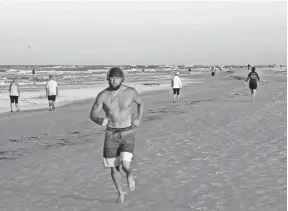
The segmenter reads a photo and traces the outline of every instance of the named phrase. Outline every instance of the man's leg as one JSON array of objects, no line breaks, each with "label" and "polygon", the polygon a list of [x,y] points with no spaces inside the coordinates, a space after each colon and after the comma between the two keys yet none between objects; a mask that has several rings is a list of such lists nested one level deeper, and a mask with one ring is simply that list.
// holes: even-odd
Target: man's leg
[{"label": "man's leg", "polygon": [[254,89],[251,89],[251,96],[253,102],[254,100]]},{"label": "man's leg", "polygon": [[121,158],[122,168],[125,173],[126,173],[126,177],[127,181],[130,191],[134,191],[135,187],[135,182],[132,173],[132,168],[131,166],[133,154],[129,152],[121,152]]},{"label": "man's leg", "polygon": [[52,101],[51,106],[52,106],[52,110],[55,110],[55,101]]},{"label": "man's leg", "polygon": [[115,185],[119,195],[118,200],[119,203],[123,203],[124,201],[124,197],[125,193],[122,188],[122,179],[120,171],[119,166],[115,166],[117,167],[111,167],[111,176]]},{"label": "man's leg", "polygon": [[13,103],[10,102],[10,107],[12,113],[13,111]]},{"label": "man's leg", "polygon": [[173,102],[176,102],[176,94],[173,94]]},{"label": "man's leg", "polygon": [[55,107],[56,95],[53,95],[51,101],[52,99],[52,110],[55,110]]},{"label": "man's leg", "polygon": [[52,101],[50,100],[48,100],[49,106],[49,111],[52,111]]},{"label": "man's leg", "polygon": [[254,101],[255,100],[256,90],[257,89],[253,89],[252,93],[253,91],[252,96],[252,100]]},{"label": "man's leg", "polygon": [[13,108],[14,100],[12,96],[10,96],[10,108],[11,110],[9,111],[13,112]]},{"label": "man's leg", "polygon": [[127,181],[130,191],[134,191],[135,189],[135,182],[133,177],[132,172],[131,162],[129,161],[122,161],[122,168],[123,170],[126,174]]},{"label": "man's leg", "polygon": [[19,106],[18,108],[18,103],[15,103],[16,111],[20,111]]},{"label": "man's leg", "polygon": [[257,96],[256,95],[256,89],[254,89],[253,92],[253,97]]},{"label": "man's leg", "polygon": [[177,89],[176,93],[177,91],[176,95],[177,93],[177,102],[181,101],[180,100],[180,89]]},{"label": "man's leg", "polygon": [[15,100],[15,105],[16,111],[20,111],[20,109],[18,107],[18,95]]}]

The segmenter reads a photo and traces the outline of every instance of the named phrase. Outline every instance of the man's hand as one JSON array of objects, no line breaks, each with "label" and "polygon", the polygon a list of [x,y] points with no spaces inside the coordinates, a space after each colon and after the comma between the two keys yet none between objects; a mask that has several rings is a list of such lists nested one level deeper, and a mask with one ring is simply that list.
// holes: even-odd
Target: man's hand
[{"label": "man's hand", "polygon": [[109,119],[108,118],[104,118],[101,125],[105,127],[105,125],[106,127],[109,121]]},{"label": "man's hand", "polygon": [[140,122],[138,119],[134,120],[133,125],[133,126],[138,127],[140,126]]},{"label": "man's hand", "polygon": [[247,83],[248,82],[245,82],[244,87],[246,87]]}]

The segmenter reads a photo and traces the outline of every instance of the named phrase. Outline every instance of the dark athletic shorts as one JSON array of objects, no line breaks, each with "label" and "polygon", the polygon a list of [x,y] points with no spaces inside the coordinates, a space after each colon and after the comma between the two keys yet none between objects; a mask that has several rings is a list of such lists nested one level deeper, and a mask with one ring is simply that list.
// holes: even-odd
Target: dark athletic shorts
[{"label": "dark athletic shorts", "polygon": [[18,104],[18,98],[20,97],[16,96],[10,96],[10,102],[12,103],[16,102],[14,103]]},{"label": "dark athletic shorts", "polygon": [[256,89],[257,89],[257,83],[249,83],[249,87],[251,90]]},{"label": "dark athletic shorts", "polygon": [[135,137],[135,133],[131,125],[130,127],[124,128],[111,128],[107,127],[107,131],[106,131],[104,144],[103,155],[104,158],[114,158],[119,157],[121,152],[128,152],[132,154],[134,153]]},{"label": "dark athletic shorts", "polygon": [[56,101],[56,95],[50,95],[52,96],[48,96],[48,100],[51,101]]},{"label": "dark athletic shorts", "polygon": [[179,95],[180,89],[178,88],[173,88],[173,92],[174,96],[175,94]]},{"label": "dark athletic shorts", "polygon": [[215,74],[215,72],[211,72],[211,76],[214,76]]}]

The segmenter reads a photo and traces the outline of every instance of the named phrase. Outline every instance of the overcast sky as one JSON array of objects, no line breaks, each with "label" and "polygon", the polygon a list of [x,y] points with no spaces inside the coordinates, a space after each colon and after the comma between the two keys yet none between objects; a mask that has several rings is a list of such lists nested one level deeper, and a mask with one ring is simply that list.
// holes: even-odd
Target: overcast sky
[{"label": "overcast sky", "polygon": [[61,0],[61,3],[54,1],[0,0],[0,65],[11,64],[129,64],[264,64],[274,63],[279,64],[287,64],[287,5],[286,1],[270,2],[265,1],[245,2],[238,1],[200,2],[191,1],[177,2],[148,2],[130,1],[126,2],[72,1]]}]

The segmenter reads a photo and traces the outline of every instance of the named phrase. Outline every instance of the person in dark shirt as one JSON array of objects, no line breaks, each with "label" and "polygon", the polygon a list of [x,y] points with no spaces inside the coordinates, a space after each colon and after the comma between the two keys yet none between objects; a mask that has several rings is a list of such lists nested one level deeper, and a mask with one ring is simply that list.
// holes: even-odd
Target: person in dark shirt
[{"label": "person in dark shirt", "polygon": [[245,88],[248,80],[249,80],[249,87],[251,91],[251,95],[253,102],[256,94],[257,84],[259,80],[260,82],[260,78],[257,72],[255,70],[257,69],[254,67],[253,66],[250,73],[249,73],[247,78],[245,82]]}]

